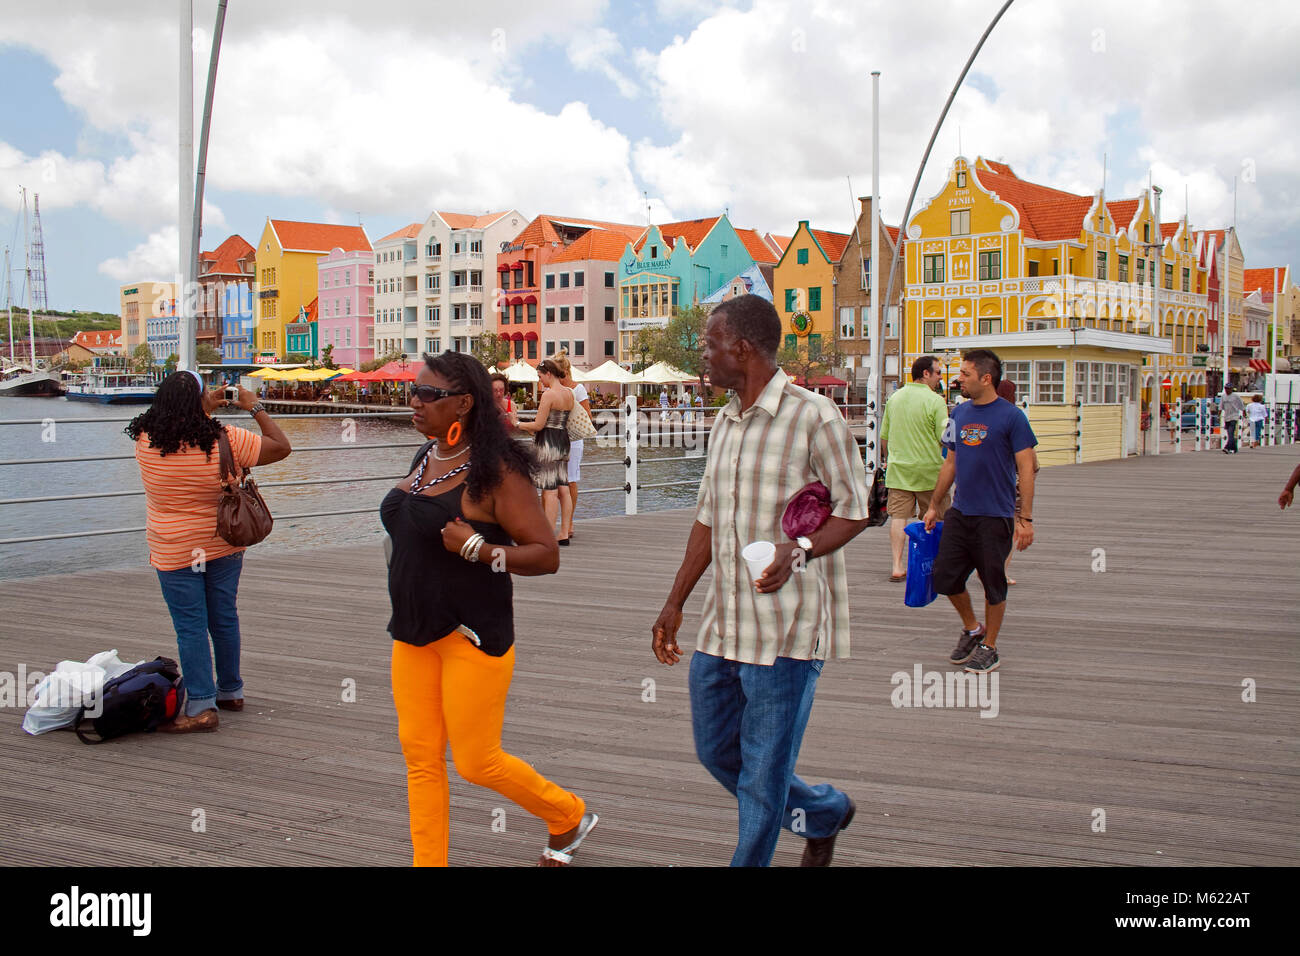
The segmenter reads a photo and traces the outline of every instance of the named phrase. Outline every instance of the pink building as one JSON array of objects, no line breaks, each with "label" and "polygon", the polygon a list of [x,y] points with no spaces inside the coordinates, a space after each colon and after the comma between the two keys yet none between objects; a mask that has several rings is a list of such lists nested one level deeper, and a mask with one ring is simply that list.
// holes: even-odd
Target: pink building
[{"label": "pink building", "polygon": [[318,347],[322,353],[327,346],[333,346],[332,358],[335,364],[355,369],[374,358],[374,253],[369,250],[346,250],[336,247],[328,254],[318,258]]},{"label": "pink building", "polygon": [[618,288],[617,281],[619,262],[630,240],[627,233],[604,229],[592,229],[551,257],[542,272],[540,339],[542,343],[542,358],[549,358],[562,349],[567,352],[573,365],[586,371],[612,359],[616,361]]}]

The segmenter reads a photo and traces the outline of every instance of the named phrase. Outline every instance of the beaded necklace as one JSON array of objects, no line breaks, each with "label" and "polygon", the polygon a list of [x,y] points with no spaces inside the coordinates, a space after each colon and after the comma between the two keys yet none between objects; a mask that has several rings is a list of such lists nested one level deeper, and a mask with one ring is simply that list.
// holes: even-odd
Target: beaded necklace
[{"label": "beaded necklace", "polygon": [[428,463],[429,457],[433,450],[432,446],[422,460],[420,465],[415,474],[409,494],[417,494],[437,484],[445,481],[469,468],[470,464],[468,460],[459,466],[442,475],[433,478],[422,486],[420,480]]}]

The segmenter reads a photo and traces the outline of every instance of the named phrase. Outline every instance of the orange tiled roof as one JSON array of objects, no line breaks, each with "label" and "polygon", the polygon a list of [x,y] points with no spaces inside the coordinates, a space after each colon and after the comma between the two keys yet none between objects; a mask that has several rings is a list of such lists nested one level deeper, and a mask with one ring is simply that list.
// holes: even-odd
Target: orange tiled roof
[{"label": "orange tiled roof", "polygon": [[[675,248],[677,239],[684,240],[691,251],[695,250],[719,220],[720,215],[698,219],[661,224],[658,228],[661,234],[671,248]],[[649,230],[646,230],[636,248],[638,252],[643,245]]]},{"label": "orange tiled roof", "polygon": [[774,251],[779,255],[784,253],[792,237],[788,236],[780,236],[769,233],[764,237],[774,248]]},{"label": "orange tiled roof", "polygon": [[885,228],[893,242],[897,245],[898,243],[901,230],[900,227],[886,225]]},{"label": "orange tiled roof", "polygon": [[213,252],[201,252],[200,257],[200,277],[212,275],[244,275],[239,266],[239,261],[255,251],[253,247],[239,235],[235,234],[227,238]]},{"label": "orange tiled roof", "polygon": [[745,246],[747,251],[757,264],[774,264],[779,260],[779,256],[775,254],[754,229],[734,229]]},{"label": "orange tiled roof", "polygon": [[626,234],[611,230],[601,229],[592,229],[586,233],[557,255],[551,258],[550,263],[592,260],[617,262],[621,258],[630,239]]},{"label": "orange tiled roof", "polygon": [[479,228],[485,228],[506,215],[508,211],[493,212],[479,215],[466,214],[438,211],[438,215],[453,229]]},{"label": "orange tiled roof", "polygon": [[1248,294],[1256,290],[1261,290],[1263,301],[1267,303],[1272,301],[1275,293],[1282,284],[1284,269],[1280,267],[1269,267],[1267,268],[1248,268],[1244,270],[1243,293]]},{"label": "orange tiled roof", "polygon": [[71,340],[72,344],[79,345],[88,349],[101,348],[108,348],[117,345],[122,333],[121,328],[114,330],[85,330],[77,332]]},{"label": "orange tiled roof", "polygon": [[319,309],[318,297],[314,297],[306,307],[306,322],[315,322],[318,318],[318,307]]},{"label": "orange tiled roof", "polygon": [[813,229],[811,231],[831,263],[838,263],[850,238],[848,234],[843,234]]},{"label": "orange tiled roof", "polygon": [[1161,234],[1162,238],[1167,239],[1172,238],[1176,233],[1181,225],[1181,222],[1173,222],[1171,223],[1161,223]]},{"label": "orange tiled roof", "polygon": [[376,241],[384,242],[401,238],[416,238],[419,232],[422,227],[422,223],[412,223],[405,227],[387,235]]},{"label": "orange tiled roof", "polygon": [[1108,201],[1106,205],[1111,218],[1118,230],[1127,229],[1131,223],[1141,202],[1141,199],[1126,199],[1115,201]]},{"label": "orange tiled roof", "polygon": [[645,232],[645,228],[626,224],[592,220],[579,217],[544,214],[535,217],[513,240],[513,244],[521,244],[528,246],[561,241],[560,235],[554,227],[553,222],[578,224],[612,231],[627,236],[629,240],[634,240]]},{"label": "orange tiled roof", "polygon": [[347,251],[361,250],[370,251],[372,247],[363,227],[279,220],[270,220],[283,250],[326,254],[337,247]]}]

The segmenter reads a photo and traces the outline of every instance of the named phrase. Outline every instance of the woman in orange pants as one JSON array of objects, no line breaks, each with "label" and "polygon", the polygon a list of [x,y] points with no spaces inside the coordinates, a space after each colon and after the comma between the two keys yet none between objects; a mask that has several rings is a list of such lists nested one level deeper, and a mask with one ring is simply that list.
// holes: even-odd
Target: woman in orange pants
[{"label": "woman in orange pants", "polygon": [[493,405],[490,381],[481,364],[468,355],[448,352],[427,359],[412,391],[413,425],[432,440],[415,456],[411,474],[387,494],[380,512],[393,544],[388,586],[394,611],[388,628],[393,637],[392,678],[401,742],[408,769],[408,794],[415,865],[447,865],[450,799],[445,754],[449,743],[457,769],[466,780],[496,790],[545,822],[550,836],[538,865],[565,866],[597,821],[582,799],[547,780],[525,762],[502,751],[500,742],[506,699],[515,660],[511,574],[547,574],[558,570],[558,547],[535,495],[528,448],[510,439]]}]

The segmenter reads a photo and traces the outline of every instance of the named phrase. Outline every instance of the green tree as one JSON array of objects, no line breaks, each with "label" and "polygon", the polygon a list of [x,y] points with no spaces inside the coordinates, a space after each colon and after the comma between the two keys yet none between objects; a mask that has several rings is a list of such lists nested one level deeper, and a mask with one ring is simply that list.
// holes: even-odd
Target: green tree
[{"label": "green tree", "polygon": [[179,362],[179,356],[175,353],[170,353],[164,361],[164,372],[169,375],[175,371]]},{"label": "green tree", "polygon": [[312,357],[304,353],[295,353],[286,355],[285,364],[307,364]]},{"label": "green tree", "polygon": [[494,332],[485,332],[474,340],[472,352],[475,358],[487,368],[495,366],[499,367],[510,360],[510,341]]},{"label": "green tree", "polygon": [[390,362],[399,361],[404,358],[404,354],[397,350],[393,350],[380,357],[368,362],[362,364],[359,371],[368,372],[375,371],[382,367]]},{"label": "green tree", "polygon": [[665,362],[696,377],[703,386],[703,347],[705,331],[709,313],[701,306],[691,306],[679,310],[664,327],[642,329],[637,332],[632,349],[634,354],[641,355],[643,345],[647,363]]},{"label": "green tree", "polygon": [[198,344],[196,348],[196,359],[198,364],[203,365],[221,365],[222,357],[216,348],[207,342],[203,342]]},{"label": "green tree", "polygon": [[820,344],[820,339],[809,342],[810,337],[797,339],[793,346],[787,345],[778,350],[777,363],[791,378],[802,379],[805,384],[830,373],[832,369],[844,365],[844,357],[834,345],[828,349]]},{"label": "green tree", "polygon": [[149,346],[145,343],[140,343],[133,351],[131,357],[134,370],[138,372],[145,372],[150,370],[154,364],[154,356]]},{"label": "green tree", "polygon": [[322,349],[321,358],[321,362],[326,368],[333,369],[338,368],[333,359],[333,352],[334,348],[333,344],[328,344]]}]

